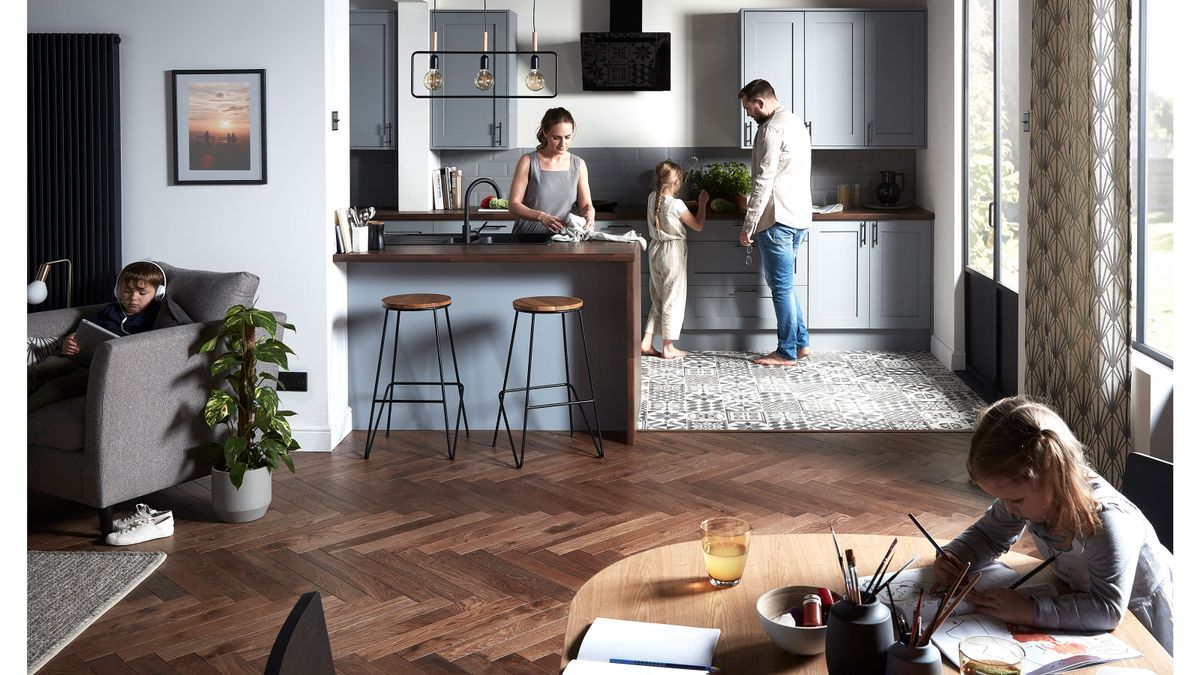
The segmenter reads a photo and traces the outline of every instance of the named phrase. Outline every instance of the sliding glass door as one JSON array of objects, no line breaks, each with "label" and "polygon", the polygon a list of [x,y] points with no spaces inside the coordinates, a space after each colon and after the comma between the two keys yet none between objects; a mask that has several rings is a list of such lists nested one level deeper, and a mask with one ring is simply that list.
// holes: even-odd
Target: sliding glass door
[{"label": "sliding glass door", "polygon": [[1019,236],[1021,217],[1019,155],[1024,141],[1020,100],[1019,3],[1012,0],[967,0],[965,16],[964,188],[965,304],[968,373],[995,396],[1017,393],[1017,295],[1021,257]]}]

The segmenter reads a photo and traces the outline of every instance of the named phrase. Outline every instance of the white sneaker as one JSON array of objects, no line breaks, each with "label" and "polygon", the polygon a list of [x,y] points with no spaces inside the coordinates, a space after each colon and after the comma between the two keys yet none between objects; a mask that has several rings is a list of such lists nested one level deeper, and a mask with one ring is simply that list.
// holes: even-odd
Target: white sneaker
[{"label": "white sneaker", "polygon": [[106,541],[109,545],[122,546],[139,543],[155,539],[171,536],[174,530],[174,524],[173,515],[169,510],[157,516],[141,518],[131,526],[125,529],[112,532],[106,537]]},{"label": "white sneaker", "polygon": [[161,515],[170,513],[170,510],[155,510],[143,503],[138,503],[135,508],[135,511],[128,516],[114,521],[113,524],[114,531],[118,531],[130,528],[142,519],[148,517],[153,518]]}]

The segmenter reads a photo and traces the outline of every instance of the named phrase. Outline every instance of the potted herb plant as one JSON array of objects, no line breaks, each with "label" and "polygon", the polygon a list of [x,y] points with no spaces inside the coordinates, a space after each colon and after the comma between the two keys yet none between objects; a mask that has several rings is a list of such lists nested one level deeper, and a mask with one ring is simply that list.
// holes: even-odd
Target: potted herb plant
[{"label": "potted herb plant", "polygon": [[[739,209],[746,209],[746,201],[751,188],[751,174],[749,168],[740,162],[730,161],[706,165],[703,169],[694,172],[692,179],[698,190],[707,190],[711,197],[728,200],[736,204]],[[714,200],[713,209],[718,210]]]},{"label": "potted herb plant", "polygon": [[[215,383],[204,408],[204,420],[211,428],[223,422],[229,431],[226,439],[209,443],[212,460],[212,501],[218,517],[227,522],[245,522],[257,519],[266,513],[271,501],[271,471],[285,465],[294,472],[290,452],[299,448],[287,419],[295,412],[279,409],[279,399],[274,385],[278,385],[278,378],[260,366],[267,363],[287,368],[287,354],[294,354],[293,350],[274,337],[279,326],[294,331],[294,325],[278,321],[271,312],[239,304],[228,308],[218,334],[200,346],[200,352],[212,352],[220,345],[227,349],[209,367]],[[265,332],[265,337],[258,335],[258,328]]]}]

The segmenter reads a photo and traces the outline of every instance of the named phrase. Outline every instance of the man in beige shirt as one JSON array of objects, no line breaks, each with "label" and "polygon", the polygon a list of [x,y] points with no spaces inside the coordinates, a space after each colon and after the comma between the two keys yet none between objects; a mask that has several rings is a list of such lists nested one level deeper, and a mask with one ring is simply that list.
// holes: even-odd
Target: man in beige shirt
[{"label": "man in beige shirt", "polygon": [[777,322],[778,345],[775,351],[755,360],[755,364],[775,366],[796,365],[797,359],[810,356],[809,336],[795,290],[794,273],[798,250],[812,223],[812,204],[810,180],[811,142],[808,130],[802,121],[778,102],[773,88],[766,80],[756,79],[747,84],[738,94],[742,107],[758,124],[752,151],[752,189],[740,238],[742,246],[750,246],[752,237],[756,237],[762,260],[763,277],[771,291]]}]

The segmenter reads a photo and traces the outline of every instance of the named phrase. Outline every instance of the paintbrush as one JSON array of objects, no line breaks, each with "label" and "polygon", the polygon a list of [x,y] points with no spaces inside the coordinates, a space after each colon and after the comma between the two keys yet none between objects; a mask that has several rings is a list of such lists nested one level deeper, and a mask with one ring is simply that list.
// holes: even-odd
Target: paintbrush
[{"label": "paintbrush", "polygon": [[921,524],[911,512],[908,514],[908,516],[921,532],[935,548],[938,556],[945,556],[945,551]]},{"label": "paintbrush", "polygon": [[1041,563],[1029,572],[1008,587],[1010,590],[1015,590],[1046,567],[1054,562],[1060,554],[1056,552],[1054,555]]},{"label": "paintbrush", "polygon": [[849,596],[849,579],[845,565],[841,549],[837,539],[832,522],[829,524],[830,530],[837,555],[839,566],[847,592]]}]

